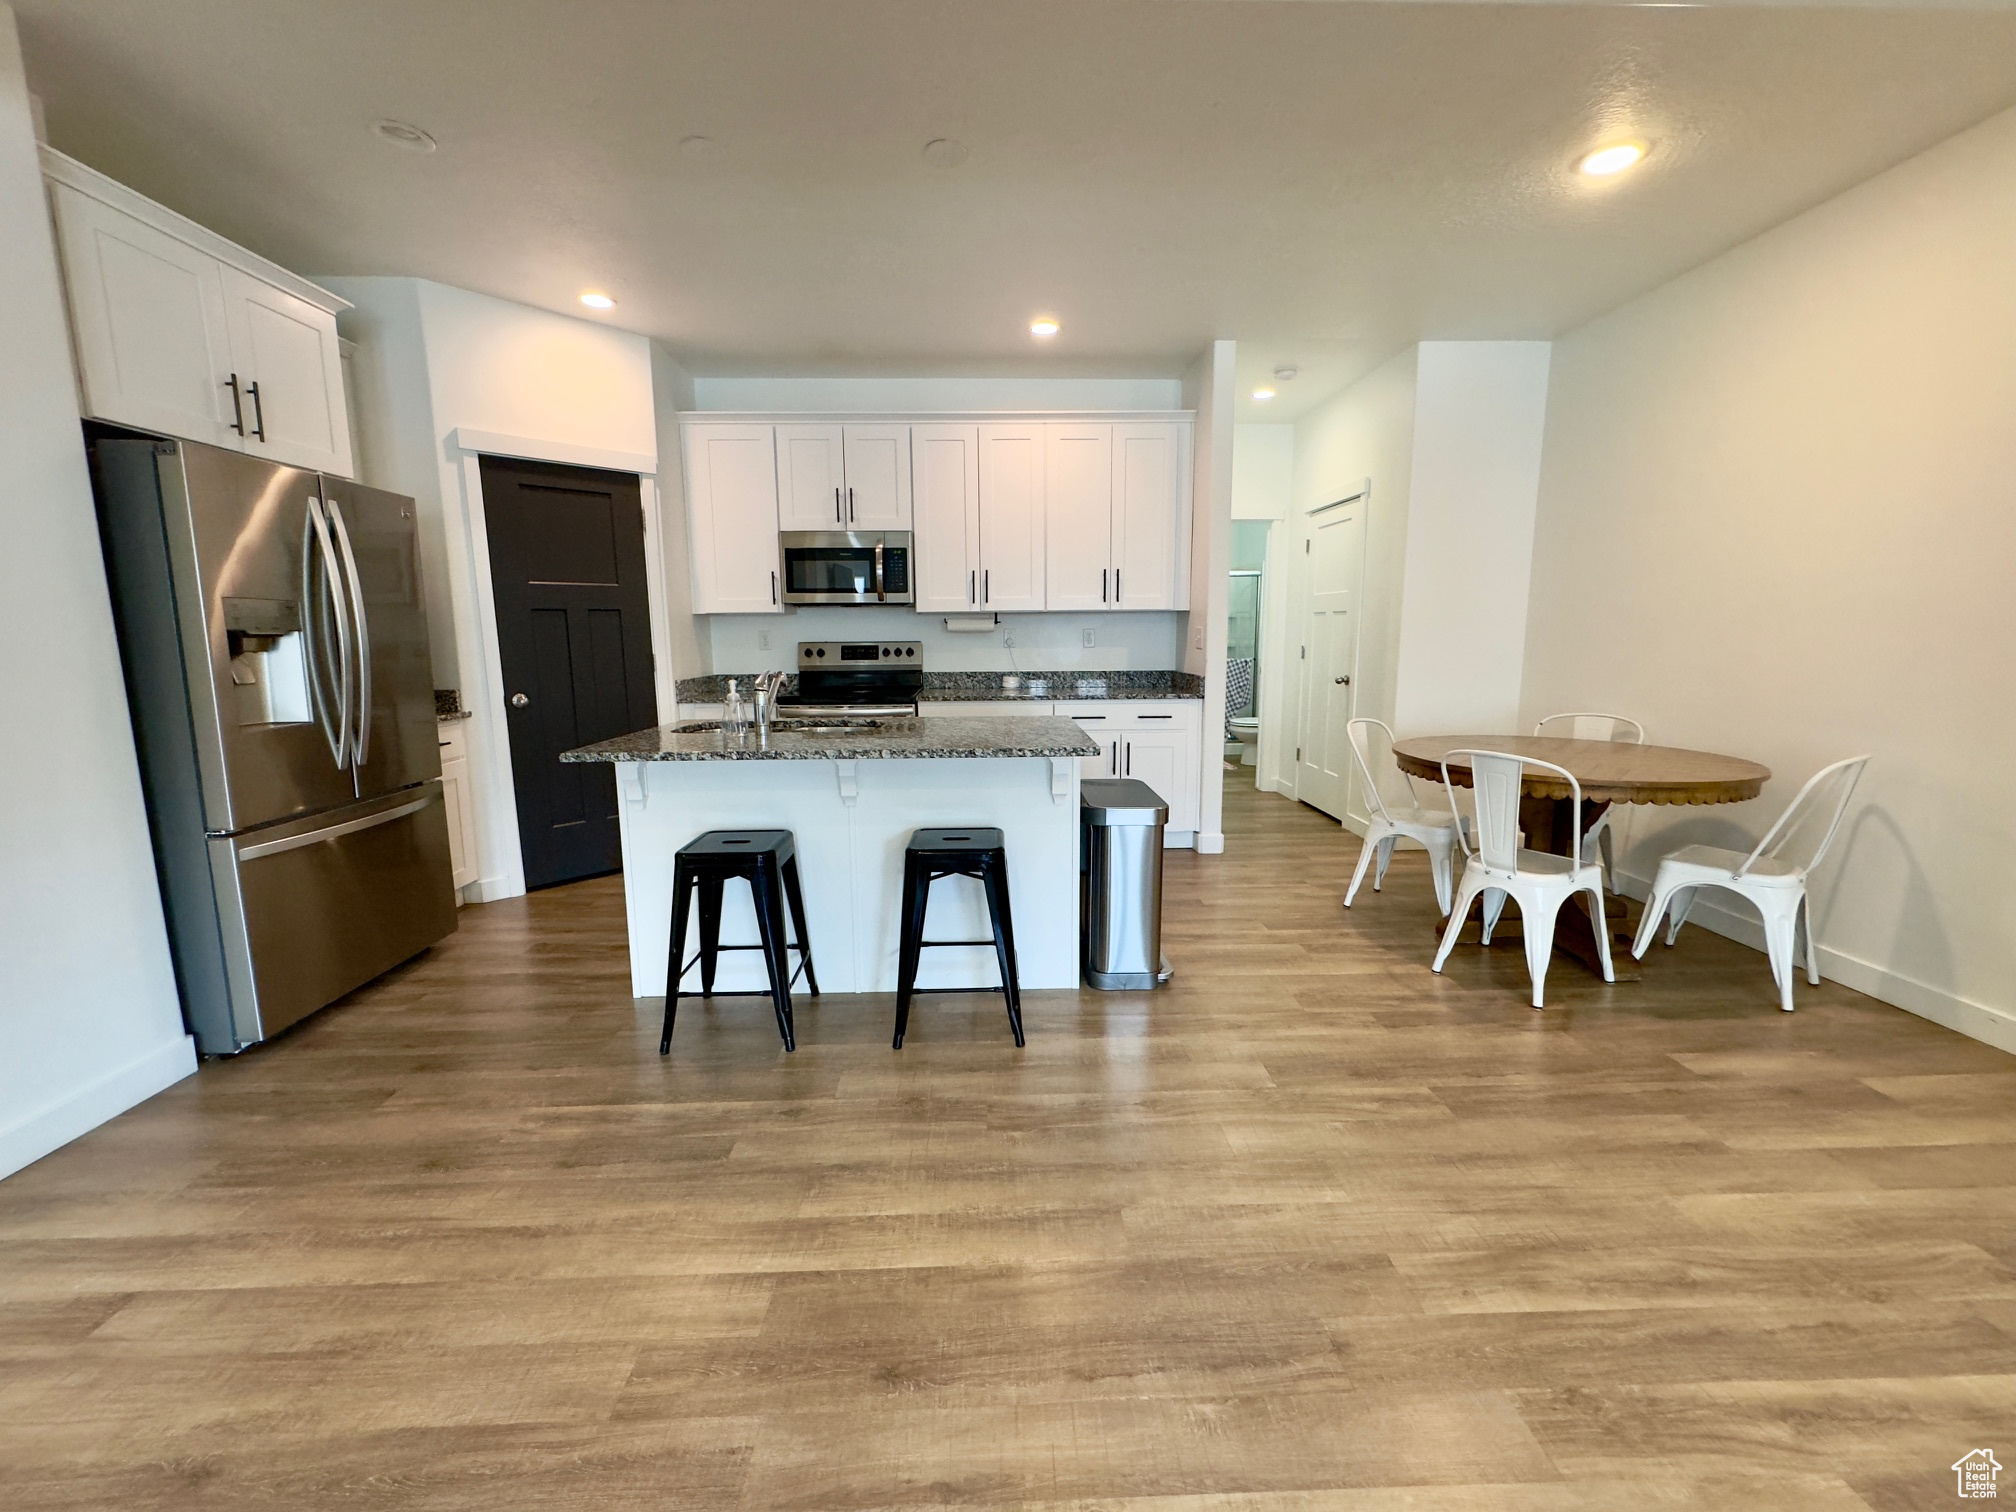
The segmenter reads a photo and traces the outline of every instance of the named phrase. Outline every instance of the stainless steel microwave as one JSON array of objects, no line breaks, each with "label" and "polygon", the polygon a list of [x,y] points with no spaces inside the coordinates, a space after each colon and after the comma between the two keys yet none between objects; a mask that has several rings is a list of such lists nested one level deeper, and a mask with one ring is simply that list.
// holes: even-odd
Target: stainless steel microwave
[{"label": "stainless steel microwave", "polygon": [[780,534],[782,601],[788,605],[913,605],[912,536],[908,531],[823,532],[784,532]]}]

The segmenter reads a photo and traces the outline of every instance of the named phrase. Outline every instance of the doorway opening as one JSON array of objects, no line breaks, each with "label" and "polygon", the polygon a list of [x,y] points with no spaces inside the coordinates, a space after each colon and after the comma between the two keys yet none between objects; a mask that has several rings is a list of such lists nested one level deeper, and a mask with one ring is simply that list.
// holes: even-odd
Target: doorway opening
[{"label": "doorway opening", "polygon": [[641,488],[637,475],[485,455],[479,461],[517,816],[526,887],[530,890],[621,870],[615,769],[607,764],[563,764],[561,752],[656,724]]},{"label": "doorway opening", "polygon": [[1260,730],[1263,624],[1267,592],[1265,572],[1272,521],[1235,519],[1232,526],[1231,563],[1229,571],[1224,754],[1248,769],[1257,767]]}]

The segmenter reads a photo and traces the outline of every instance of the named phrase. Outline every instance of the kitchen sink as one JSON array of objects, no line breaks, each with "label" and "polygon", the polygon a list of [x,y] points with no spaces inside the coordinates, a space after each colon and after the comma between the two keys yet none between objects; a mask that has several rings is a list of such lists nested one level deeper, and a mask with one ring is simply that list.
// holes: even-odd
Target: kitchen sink
[{"label": "kitchen sink", "polygon": [[[770,733],[816,734],[854,733],[884,729],[890,721],[870,718],[859,719],[773,720]],[[723,726],[719,719],[678,724],[672,727],[672,733],[681,734],[719,732]]]}]

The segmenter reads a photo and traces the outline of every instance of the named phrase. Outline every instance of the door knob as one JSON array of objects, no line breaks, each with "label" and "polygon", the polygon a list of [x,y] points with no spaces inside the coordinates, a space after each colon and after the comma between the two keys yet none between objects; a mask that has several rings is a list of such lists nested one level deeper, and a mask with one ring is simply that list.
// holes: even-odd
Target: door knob
[{"label": "door knob", "polygon": [[1340,676],[1333,679],[1334,683],[1338,685],[1348,685],[1350,680],[1347,676]]},{"label": "door knob", "polygon": [[530,700],[528,695],[521,692],[512,695],[509,701],[513,708],[523,708],[529,705]]}]

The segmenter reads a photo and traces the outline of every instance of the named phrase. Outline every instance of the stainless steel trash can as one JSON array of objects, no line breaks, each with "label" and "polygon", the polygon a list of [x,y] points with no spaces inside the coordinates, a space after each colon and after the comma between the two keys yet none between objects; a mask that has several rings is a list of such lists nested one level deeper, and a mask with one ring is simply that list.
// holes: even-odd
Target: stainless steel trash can
[{"label": "stainless steel trash can", "polygon": [[1164,829],[1169,811],[1162,798],[1146,783],[1132,779],[1089,779],[1081,782],[1081,866],[1084,890],[1081,926],[1085,977],[1100,990],[1137,990],[1154,988],[1171,973],[1160,949]]}]

